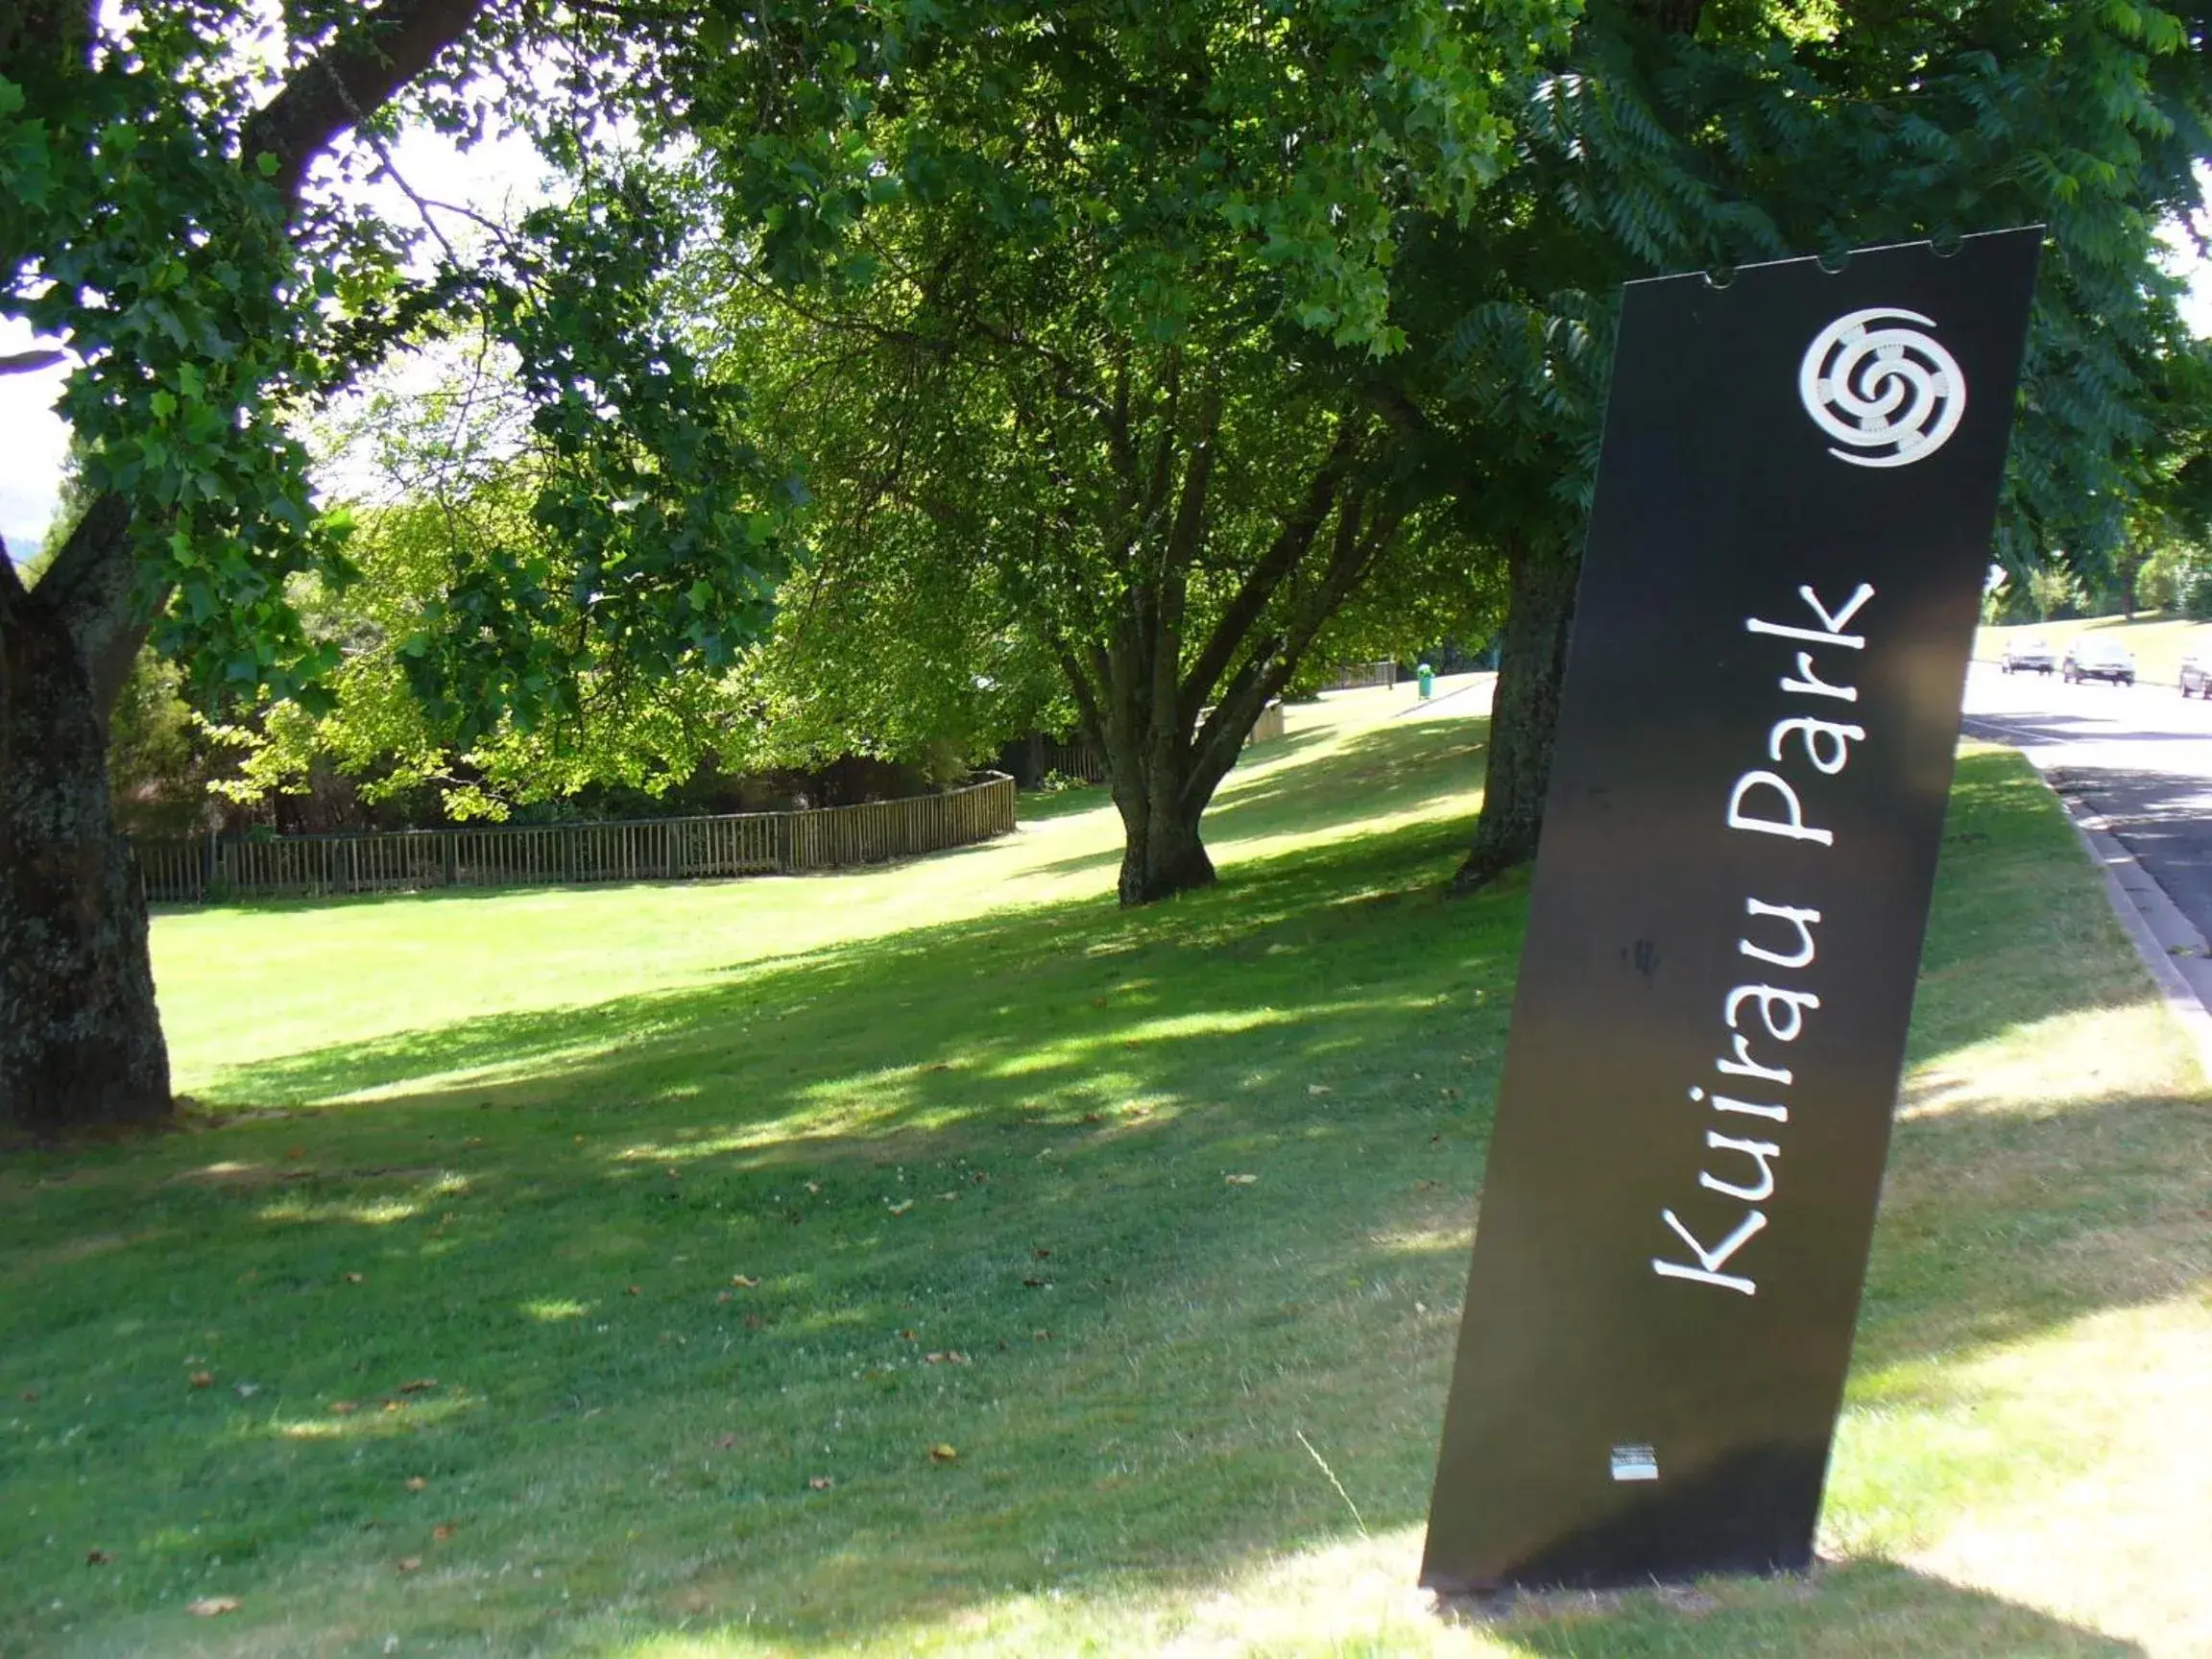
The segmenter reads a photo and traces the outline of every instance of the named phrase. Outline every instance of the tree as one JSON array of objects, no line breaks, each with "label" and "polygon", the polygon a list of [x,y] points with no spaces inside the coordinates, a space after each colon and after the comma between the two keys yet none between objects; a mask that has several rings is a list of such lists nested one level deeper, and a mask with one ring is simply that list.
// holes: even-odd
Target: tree
[{"label": "tree", "polygon": [[[343,525],[317,514],[289,421],[360,369],[462,309],[515,350],[538,432],[551,453],[529,516],[574,553],[563,588],[525,546],[491,547],[442,594],[417,663],[418,693],[457,734],[574,716],[578,652],[553,642],[556,618],[653,677],[725,664],[763,623],[779,561],[779,476],[736,437],[730,390],[702,380],[694,355],[659,325],[658,280],[683,232],[652,170],[610,152],[603,118],[668,88],[655,74],[674,48],[696,49],[697,19],[646,8],[556,15],[523,0],[390,0],[369,9],[292,0],[275,41],[246,0],[102,9],[81,0],[22,0],[0,18],[0,310],[63,341],[77,362],[60,404],[83,457],[90,503],[34,587],[0,550],[0,1118],[38,1129],[156,1118],[171,1108],[139,888],[112,823],[103,766],[114,699],[150,633],[184,663],[203,702],[268,687],[314,708],[334,649],[304,635],[290,597],[301,577],[346,581]],[[386,224],[309,184],[318,163],[388,168],[383,137],[402,109],[464,134],[503,110],[578,177],[577,189],[473,259],[445,250],[434,276],[411,276],[404,259],[425,231]],[[549,51],[564,55],[560,99],[538,101],[526,71]],[[751,12],[718,12],[726,48]],[[270,55],[236,50],[258,32]]]},{"label": "tree", "polygon": [[1042,637],[1109,769],[1125,833],[1120,900],[1142,904],[1213,880],[1198,819],[1266,700],[1280,692],[1334,614],[1423,522],[1440,449],[1394,382],[1400,247],[1424,213],[1455,223],[1479,214],[1508,140],[1490,90],[1551,35],[1553,8],[1417,4],[1151,7],[1127,0],[1053,8],[980,7],[990,26],[937,37],[876,84],[815,89],[851,111],[816,147],[721,149],[714,161],[735,187],[733,357],[818,463],[818,543],[845,585],[901,589],[919,571],[966,571],[1003,607],[1002,624]]},{"label": "tree", "polygon": [[2202,380],[2176,368],[2202,358],[2174,310],[2175,283],[2156,263],[2156,228],[2199,204],[2194,159],[2207,151],[2206,45],[2198,20],[2149,7],[2085,7],[2057,1],[1846,7],[1697,0],[1593,0],[1567,48],[1530,78],[1503,234],[1439,233],[1436,252],[1477,288],[1474,304],[1415,336],[1458,370],[1451,390],[1494,430],[1495,484],[1526,513],[1499,542],[1513,572],[1483,817],[1458,884],[1471,887],[1534,853],[1573,589],[1572,554],[1594,464],[1613,295],[1623,278],[1702,267],[1720,272],[1753,260],[2040,221],[2050,225],[2000,529],[2000,554],[2021,568],[2061,547],[2093,561],[2119,544],[2130,504],[2153,487],[2141,457],[2202,422],[2174,392]]}]

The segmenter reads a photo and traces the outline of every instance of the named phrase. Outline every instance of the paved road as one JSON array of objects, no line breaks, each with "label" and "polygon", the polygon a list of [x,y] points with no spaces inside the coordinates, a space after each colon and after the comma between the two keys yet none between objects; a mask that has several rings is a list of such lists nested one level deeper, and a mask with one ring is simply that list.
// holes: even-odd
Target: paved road
[{"label": "paved road", "polygon": [[2201,933],[2212,938],[2212,703],[2181,697],[2172,685],[2065,685],[2054,676],[2004,675],[1990,664],[1973,664],[1965,699],[1969,731],[2017,745],[2062,794],[2079,798],[2097,813]]}]

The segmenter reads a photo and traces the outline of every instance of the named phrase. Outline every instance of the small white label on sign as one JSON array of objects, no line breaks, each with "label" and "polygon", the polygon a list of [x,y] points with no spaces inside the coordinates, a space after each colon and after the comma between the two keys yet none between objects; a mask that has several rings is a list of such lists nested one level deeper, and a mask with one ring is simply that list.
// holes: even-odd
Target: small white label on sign
[{"label": "small white label on sign", "polygon": [[1653,1449],[1647,1445],[1620,1445],[1611,1449],[1611,1474],[1614,1481],[1646,1481],[1658,1479],[1658,1468]]}]

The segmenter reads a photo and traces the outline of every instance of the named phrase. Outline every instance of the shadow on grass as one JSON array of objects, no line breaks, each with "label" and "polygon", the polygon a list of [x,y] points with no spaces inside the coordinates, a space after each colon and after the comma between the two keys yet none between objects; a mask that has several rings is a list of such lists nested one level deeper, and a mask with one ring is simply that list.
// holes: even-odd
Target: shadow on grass
[{"label": "shadow on grass", "polygon": [[[1526,1615],[1466,1621],[1479,1628],[1490,1628],[1531,1655],[1571,1659],[1601,1652],[1611,1659],[1700,1659],[1712,1653],[1788,1653],[1794,1659],[1916,1659],[1927,1653],[2033,1655],[2040,1659],[2127,1659],[2144,1648],[1984,1593],[1887,1563],[1864,1562],[1822,1571],[1812,1580],[1787,1579],[1721,1587],[1719,1596],[1697,1590],[1621,1597],[1535,1599]],[[1816,1600],[1823,1612],[1817,1623],[1806,1619],[1806,1607]]]},{"label": "shadow on grass", "polygon": [[[1487,719],[1437,717],[1374,727],[1341,739],[1335,752],[1300,767],[1264,765],[1293,747],[1320,739],[1322,733],[1294,734],[1286,745],[1270,744],[1223,782],[1204,819],[1204,841],[1224,870],[1237,860],[1236,843],[1287,833],[1309,834],[1351,828],[1422,805],[1437,794],[1440,771],[1449,768],[1450,787],[1478,788],[1488,730]],[[1073,856],[1040,867],[1046,874],[1063,875],[1116,866],[1121,854],[1115,849]]]},{"label": "shadow on grass", "polygon": [[[0,1464],[0,1558],[43,1560],[46,1536],[115,1552],[115,1570],[72,1579],[70,1619],[124,1647],[161,1596],[197,1586],[276,1603],[285,1583],[330,1584],[358,1627],[491,1634],[516,1649],[578,1644],[573,1608],[620,1605],[639,1632],[755,1608],[761,1639],[810,1647],[871,1639],[1021,1596],[1169,1590],[1345,1534],[1344,1505],[1298,1438],[1317,1446],[1378,1531],[1422,1519],[1526,901],[1513,891],[1451,904],[1437,897],[1466,827],[1427,824],[1236,865],[1220,887],[1126,915],[1097,901],[1012,911],[733,970],[727,985],[482,1020],[243,1067],[217,1093],[234,1106],[381,1096],[145,1147],[32,1161],[7,1195],[0,1391],[27,1424]],[[2032,1120],[1931,1117],[1900,1134],[1900,1166],[1979,1172],[1970,1190],[1929,1179],[1885,1218],[1862,1356],[1877,1364],[2023,1334],[2145,1291],[2058,1266],[2093,1240],[2118,1262],[2171,1215],[2149,1212],[2116,1143],[2160,1145],[2145,1105],[2122,1101]],[[1584,1620],[1515,1622],[1504,1632],[1534,1653],[1799,1652],[1862,1600],[1878,1641],[1833,1651],[2131,1651],[1972,1593],[1876,1568],[1818,1581],[1811,1608],[1757,1601],[1693,1619],[1647,1598]],[[2051,978],[1986,968],[2048,942],[1960,943],[1959,929],[2080,925],[2026,888],[2049,805],[1996,757],[1966,767],[1952,830],[1975,854],[1949,869],[1921,1018],[1947,1047],[2055,1013]],[[1368,784],[1347,809],[1401,799],[1415,726],[1352,743],[1333,782]],[[36,1575],[0,1595],[0,1623],[62,1646]],[[1262,835],[1282,806],[1262,778],[1242,833]],[[1994,1642],[1908,1643],[1925,1620]],[[398,1586],[390,1559],[435,1550],[434,1569]],[[2074,978],[2058,1003],[2121,992]],[[428,1481],[438,1505],[406,1507],[409,1479]]]}]

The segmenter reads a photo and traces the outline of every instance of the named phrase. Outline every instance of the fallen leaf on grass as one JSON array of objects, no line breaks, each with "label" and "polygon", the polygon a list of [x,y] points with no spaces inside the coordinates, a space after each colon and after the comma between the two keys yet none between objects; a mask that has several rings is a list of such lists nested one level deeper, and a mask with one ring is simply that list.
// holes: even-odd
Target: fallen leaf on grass
[{"label": "fallen leaf on grass", "polygon": [[948,1351],[946,1358],[951,1363],[957,1365],[968,1365],[972,1363],[971,1358],[964,1353],[957,1351]]},{"label": "fallen leaf on grass", "polygon": [[833,1479],[827,1476],[816,1476],[809,1478],[807,1484],[810,1489],[816,1491],[828,1491],[835,1484]]},{"label": "fallen leaf on grass", "polygon": [[1327,1095],[1334,1092],[1331,1086],[1316,1083],[1308,1085],[1308,1095],[1316,1097]]},{"label": "fallen leaf on grass", "polygon": [[433,1541],[444,1542],[449,1540],[453,1535],[456,1529],[455,1524],[449,1523],[442,1523],[435,1525],[432,1531]]},{"label": "fallen leaf on grass", "polygon": [[188,1380],[190,1386],[197,1389],[210,1387],[214,1380],[212,1373],[207,1371],[199,1371],[191,1374]]},{"label": "fallen leaf on grass", "polygon": [[230,1613],[240,1609],[241,1603],[238,1599],[230,1597],[207,1597],[198,1599],[186,1604],[186,1611],[195,1617],[211,1618]]},{"label": "fallen leaf on grass", "polygon": [[112,1556],[103,1549],[94,1548],[86,1551],[85,1563],[90,1566],[98,1566],[111,1564]]},{"label": "fallen leaf on grass", "polygon": [[413,1394],[431,1390],[439,1386],[435,1378],[422,1378],[405,1382],[399,1384],[397,1391],[401,1394]]},{"label": "fallen leaf on grass", "polygon": [[957,1201],[961,1195],[957,1190],[942,1192],[938,1195],[941,1200],[949,1202]]},{"label": "fallen leaf on grass", "polygon": [[717,1450],[727,1450],[734,1447],[737,1442],[737,1435],[733,1433],[725,1433],[716,1440],[715,1444]]},{"label": "fallen leaf on grass", "polygon": [[904,1214],[912,1209],[914,1200],[906,1199],[888,1206],[888,1213],[894,1216],[900,1216]]},{"label": "fallen leaf on grass", "polygon": [[635,1297],[640,1295],[641,1291],[639,1286],[634,1284],[626,1286],[625,1294]]},{"label": "fallen leaf on grass", "polygon": [[331,1403],[330,1409],[332,1413],[338,1415],[347,1415],[354,1413],[359,1407],[356,1402],[342,1400]]},{"label": "fallen leaf on grass", "polygon": [[726,1304],[732,1300],[732,1292],[726,1289],[717,1292],[715,1299],[717,1304]]},{"label": "fallen leaf on grass", "polygon": [[406,1489],[411,1492],[421,1492],[426,1490],[428,1483],[427,1479],[420,1476],[412,1476],[405,1479],[403,1483]]},{"label": "fallen leaf on grass", "polygon": [[234,1385],[234,1391],[240,1399],[250,1398],[255,1393],[259,1391],[260,1384],[249,1382],[240,1382]]},{"label": "fallen leaf on grass", "polygon": [[287,1147],[284,1155],[286,1159],[296,1161],[301,1159],[305,1156],[305,1150],[303,1146],[295,1145]]},{"label": "fallen leaf on grass", "polygon": [[1250,1173],[1231,1173],[1226,1175],[1225,1180],[1226,1184],[1234,1186],[1247,1186],[1255,1184],[1259,1178],[1258,1174]]},{"label": "fallen leaf on grass", "polygon": [[475,1149],[483,1147],[487,1142],[485,1138],[481,1136],[471,1136],[465,1139],[464,1145],[466,1149]]},{"label": "fallen leaf on grass", "polygon": [[1037,1247],[1032,1251],[1036,1260],[1042,1261],[1050,1259],[1053,1253],[1050,1247]]},{"label": "fallen leaf on grass", "polygon": [[733,1274],[730,1282],[733,1287],[748,1289],[757,1287],[758,1281],[755,1278],[744,1274]]},{"label": "fallen leaf on grass", "polygon": [[1051,1288],[1051,1283],[1045,1279],[1034,1276],[1026,1276],[1022,1281],[1024,1287],[1041,1288]]},{"label": "fallen leaf on grass", "polygon": [[958,1454],[950,1444],[940,1443],[929,1447],[929,1456],[933,1461],[941,1463],[950,1463],[957,1459]]},{"label": "fallen leaf on grass", "polygon": [[37,1390],[34,1388],[27,1388],[22,1391],[21,1398],[25,1403],[36,1403],[40,1398]]},{"label": "fallen leaf on grass", "polygon": [[419,1556],[408,1556],[399,1558],[397,1564],[397,1571],[403,1574],[416,1572],[422,1566],[422,1559]]},{"label": "fallen leaf on grass", "polygon": [[820,1185],[816,1182],[809,1180],[803,1183],[806,1190],[810,1195],[818,1195],[821,1190]]},{"label": "fallen leaf on grass", "polygon": [[359,1272],[350,1271],[344,1274],[344,1282],[350,1285],[361,1285],[364,1281],[364,1275]]}]

